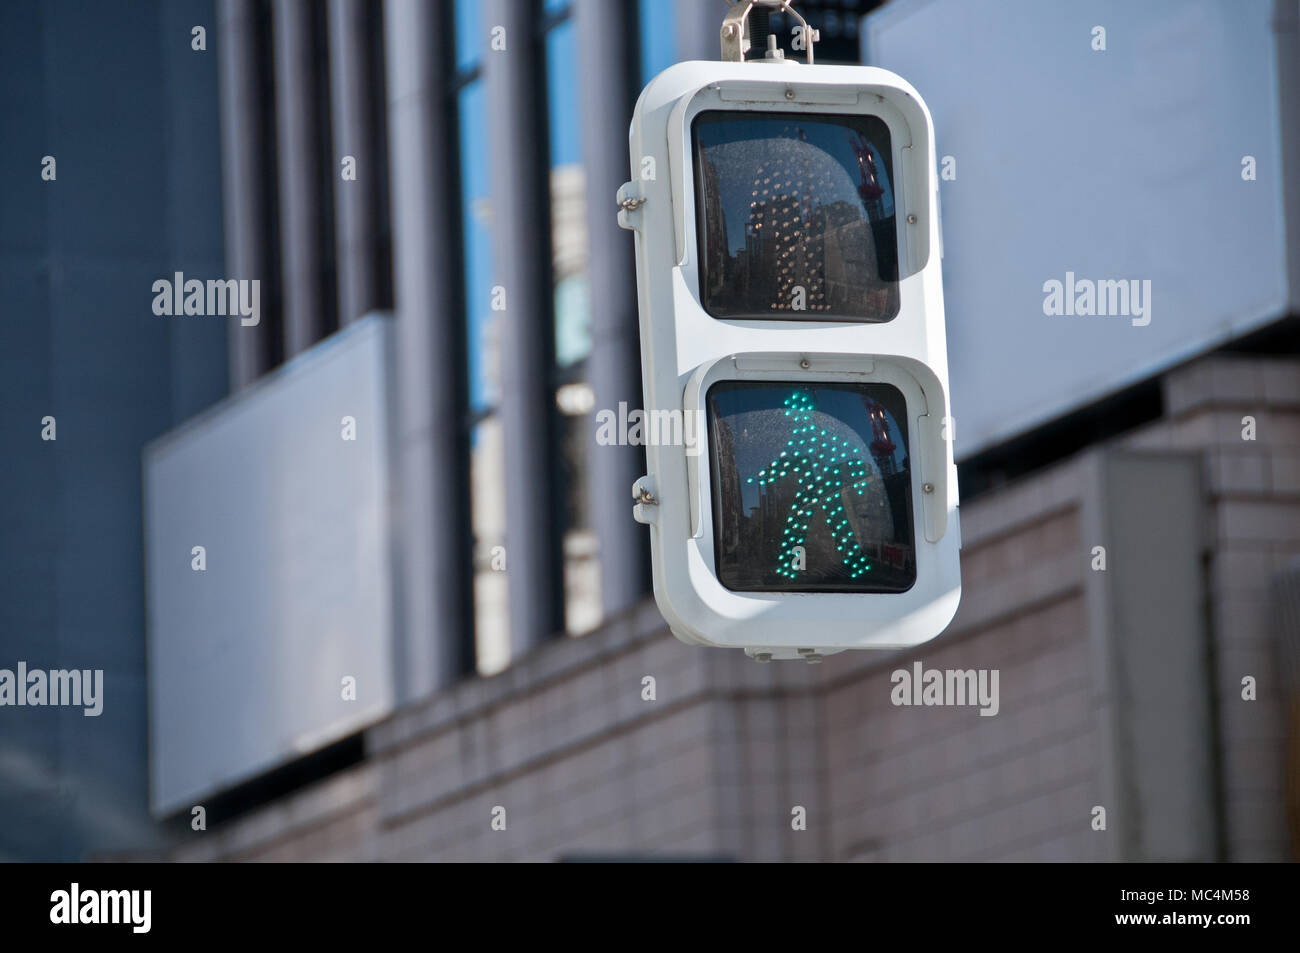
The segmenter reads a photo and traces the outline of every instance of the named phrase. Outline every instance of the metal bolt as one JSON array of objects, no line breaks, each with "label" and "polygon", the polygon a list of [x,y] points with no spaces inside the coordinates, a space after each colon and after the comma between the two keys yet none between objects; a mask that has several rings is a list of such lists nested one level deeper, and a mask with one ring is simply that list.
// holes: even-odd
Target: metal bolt
[{"label": "metal bolt", "polygon": [[929,494],[933,493],[935,488],[933,484],[928,482],[923,485],[922,489],[924,493]]},{"label": "metal bolt", "polygon": [[805,358],[800,360],[800,367],[805,370],[810,368],[810,361]]},{"label": "metal bolt", "polygon": [[791,88],[787,87],[785,91],[785,99],[789,101],[795,99],[795,91]]},{"label": "metal bolt", "polygon": [[917,224],[917,218],[915,214],[908,214],[906,217],[906,222],[909,224]]},{"label": "metal bolt", "polygon": [[722,32],[723,37],[730,39],[734,38],[737,34],[737,25],[733,22],[729,22],[723,25]]},{"label": "metal bolt", "polygon": [[646,482],[649,478],[647,476],[639,479],[633,484],[632,491],[632,496],[635,503],[650,506],[657,505],[658,501],[649,488]]}]

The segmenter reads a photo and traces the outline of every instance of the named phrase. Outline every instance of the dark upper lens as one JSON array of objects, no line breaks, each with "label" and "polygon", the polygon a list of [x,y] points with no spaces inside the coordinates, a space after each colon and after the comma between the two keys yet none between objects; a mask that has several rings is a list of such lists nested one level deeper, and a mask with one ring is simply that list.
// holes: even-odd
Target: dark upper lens
[{"label": "dark upper lens", "polygon": [[887,125],[875,116],[708,112],[700,114],[693,123],[695,158],[701,304],[714,317],[801,320],[888,321],[898,314],[898,258],[891,148]]}]

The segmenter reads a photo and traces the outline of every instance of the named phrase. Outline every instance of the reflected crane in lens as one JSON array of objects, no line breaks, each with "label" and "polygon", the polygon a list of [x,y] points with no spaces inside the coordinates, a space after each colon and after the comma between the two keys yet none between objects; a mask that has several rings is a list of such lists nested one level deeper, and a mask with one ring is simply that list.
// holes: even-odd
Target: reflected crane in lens
[{"label": "reflected crane in lens", "polygon": [[855,536],[844,506],[844,490],[855,491],[862,496],[870,482],[867,474],[872,464],[856,446],[817,425],[813,418],[816,406],[812,391],[800,388],[783,400],[785,416],[790,418],[791,432],[785,450],[755,476],[747,479],[747,483],[768,486],[791,477],[796,481],[797,489],[786,522],[780,548],[780,565],[775,572],[792,580],[797,577],[794,561],[794,547],[803,546],[815,511],[820,510],[845,569],[855,579],[872,568]]},{"label": "reflected crane in lens", "polygon": [[848,136],[848,140],[857,160],[860,179],[857,191],[865,207],[872,215],[872,219],[880,217],[883,211],[882,202],[885,191],[880,182],[880,175],[876,167],[875,151],[870,143],[859,134]]}]

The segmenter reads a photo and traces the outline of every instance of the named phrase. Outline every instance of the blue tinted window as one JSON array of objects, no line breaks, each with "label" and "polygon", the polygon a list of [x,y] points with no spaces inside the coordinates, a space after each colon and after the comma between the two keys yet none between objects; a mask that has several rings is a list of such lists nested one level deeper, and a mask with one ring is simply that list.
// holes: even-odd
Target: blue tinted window
[{"label": "blue tinted window", "polygon": [[546,38],[546,64],[548,88],[548,128],[551,166],[558,166],[582,162],[582,145],[581,114],[577,82],[578,62],[575,21],[569,20],[548,31]]},{"label": "blue tinted window", "polygon": [[640,69],[642,85],[647,84],[652,78],[677,61],[675,46],[675,4],[669,0],[638,0]]},{"label": "blue tinted window", "polygon": [[466,298],[467,304],[470,404],[474,410],[490,409],[496,399],[486,349],[486,330],[493,317],[490,299],[493,267],[492,236],[488,221],[490,186],[489,164],[485,161],[488,151],[484,84],[480,81],[469,84],[460,91],[458,98],[459,135],[460,139],[461,213],[463,231]]},{"label": "blue tinted window", "polygon": [[483,31],[480,0],[456,0],[454,14],[456,65],[458,70],[466,70],[472,68],[480,59],[487,44],[487,39]]},{"label": "blue tinted window", "polygon": [[583,158],[580,97],[578,87],[580,59],[577,47],[575,23],[571,18],[552,28],[546,36],[546,66],[548,90],[548,131],[551,169],[552,235],[556,362],[563,368],[586,358],[591,348],[587,269],[586,185]]}]

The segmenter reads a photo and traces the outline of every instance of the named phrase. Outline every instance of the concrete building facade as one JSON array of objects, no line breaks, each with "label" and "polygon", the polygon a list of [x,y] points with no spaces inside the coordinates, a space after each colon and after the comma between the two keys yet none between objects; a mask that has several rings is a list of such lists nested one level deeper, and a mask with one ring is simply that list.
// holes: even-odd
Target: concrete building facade
[{"label": "concrete building facade", "polygon": [[[949,632],[915,651],[833,658],[818,666],[755,663],[735,653],[691,648],[672,638],[648,602],[589,635],[543,646],[491,679],[472,679],[367,731],[363,762],[224,826],[187,836],[169,856],[178,860],[572,860],[663,856],[756,861],[1013,860],[1086,861],[1274,861],[1288,858],[1286,786],[1287,687],[1275,677],[1277,652],[1300,636],[1275,625],[1269,583],[1300,557],[1300,359],[1221,355],[1192,362],[1163,378],[1164,416],[963,506],[963,603]],[[922,668],[999,671],[999,705],[991,717],[976,708],[896,705],[894,672]],[[1255,418],[1255,439],[1243,439],[1243,417]]]}]

